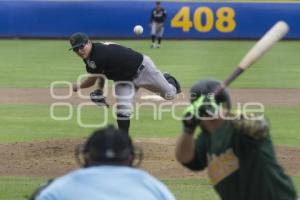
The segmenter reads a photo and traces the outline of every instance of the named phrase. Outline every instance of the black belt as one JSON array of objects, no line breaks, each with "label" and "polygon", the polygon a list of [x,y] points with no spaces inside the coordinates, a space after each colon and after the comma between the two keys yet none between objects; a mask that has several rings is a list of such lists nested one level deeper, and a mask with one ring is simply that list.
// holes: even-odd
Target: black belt
[{"label": "black belt", "polygon": [[133,76],[133,80],[134,78],[135,80],[144,69],[145,67],[142,63],[138,68],[134,77]]},{"label": "black belt", "polygon": [[139,66],[137,70],[137,76],[145,67],[143,64]]}]

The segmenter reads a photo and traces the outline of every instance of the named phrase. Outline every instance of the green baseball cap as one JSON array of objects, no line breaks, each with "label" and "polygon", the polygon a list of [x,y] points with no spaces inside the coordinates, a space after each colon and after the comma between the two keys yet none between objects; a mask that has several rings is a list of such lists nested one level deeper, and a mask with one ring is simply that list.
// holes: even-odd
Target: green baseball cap
[{"label": "green baseball cap", "polygon": [[68,50],[72,50],[83,45],[87,43],[89,39],[87,35],[85,33],[77,32],[79,33],[74,33],[70,38],[70,43],[72,47]]}]

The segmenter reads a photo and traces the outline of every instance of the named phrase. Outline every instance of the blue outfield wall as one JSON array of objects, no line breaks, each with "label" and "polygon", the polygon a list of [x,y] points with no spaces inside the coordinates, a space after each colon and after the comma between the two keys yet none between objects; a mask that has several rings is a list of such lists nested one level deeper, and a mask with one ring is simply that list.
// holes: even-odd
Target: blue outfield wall
[{"label": "blue outfield wall", "polygon": [[[144,1],[49,1],[27,0],[23,1],[0,0],[0,37],[68,37],[75,32],[85,32],[91,36],[95,37],[126,38],[133,38],[135,37],[132,31],[134,25],[139,24],[144,27],[144,34],[140,37],[149,37],[149,25],[150,11],[154,6],[154,2]],[[168,2],[163,2],[162,7],[166,8],[168,15],[167,21],[165,25],[165,38],[174,38],[217,39],[221,38],[228,39],[243,39],[260,38],[277,20],[284,20],[290,25],[290,31],[285,38],[290,39],[300,39],[300,3],[208,3],[200,2],[196,3]]]}]

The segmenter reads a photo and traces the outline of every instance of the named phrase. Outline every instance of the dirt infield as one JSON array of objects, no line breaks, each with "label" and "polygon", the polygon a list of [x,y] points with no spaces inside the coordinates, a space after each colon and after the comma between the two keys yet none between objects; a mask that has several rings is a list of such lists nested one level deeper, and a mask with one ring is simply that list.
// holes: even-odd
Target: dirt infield
[{"label": "dirt infield", "polygon": [[[40,176],[55,177],[63,174],[73,169],[79,168],[77,167],[74,157],[74,147],[84,141],[78,139],[74,140],[59,140],[29,143],[4,144],[0,145],[0,175],[11,176]],[[149,171],[156,176],[162,178],[188,178],[193,177],[206,176],[206,172],[197,173],[193,173],[185,169],[176,162],[174,155],[175,143],[175,139],[138,139],[134,143],[144,149],[144,159],[141,167]],[[278,147],[276,148],[279,160],[281,162],[287,173],[291,175],[300,176],[300,148]]]},{"label": "dirt infield", "polygon": [[[0,88],[0,104],[49,104],[57,102],[69,102],[75,105],[82,102],[89,102],[89,90],[84,90],[83,94],[87,99],[79,98],[78,94],[73,93],[67,89],[54,89],[52,97],[50,89],[33,89],[25,88],[27,89],[13,88]],[[232,98],[233,104],[251,102],[259,102],[265,105],[272,106],[300,106],[300,89],[230,89],[229,92]],[[184,102],[188,101],[188,90],[184,88],[182,93],[178,95],[177,102]],[[136,102],[143,102],[147,100],[142,100],[141,96],[147,95],[152,93],[145,90],[140,90],[136,96]],[[112,92],[107,94],[109,103],[114,103],[114,100]],[[54,96],[68,96],[69,94],[70,98],[62,99],[55,99]]]},{"label": "dirt infield", "polygon": [[[10,144],[0,144],[0,175],[21,176],[42,176],[53,177],[61,175],[73,169],[77,168],[74,158],[74,147],[78,144],[83,142],[83,139],[72,139],[67,140],[59,140],[32,142],[25,142]],[[145,153],[142,168],[149,170],[153,174],[161,178],[185,178],[202,176],[206,176],[205,172],[197,173],[192,173],[185,169],[176,162],[174,155],[175,139],[157,139],[139,139],[135,140],[135,144],[143,148]],[[300,105],[300,89],[231,89],[230,92],[234,103],[243,103],[251,101],[259,102],[269,106],[283,106],[296,107]],[[62,100],[56,100],[50,97],[50,89],[24,89],[0,88],[0,104],[43,104],[50,105],[51,103],[65,101],[75,104],[89,100],[83,100],[72,94],[70,99]],[[280,147],[276,147],[279,160],[282,164],[288,174],[293,175],[300,176],[300,148]],[[178,97],[177,101],[188,102],[186,89],[184,93]],[[55,91],[55,95],[65,95],[69,92],[64,89],[59,89]],[[145,95],[145,91],[140,91],[136,99],[138,102],[141,101],[141,96]],[[112,94],[108,94],[108,102],[113,103],[114,101]]]}]

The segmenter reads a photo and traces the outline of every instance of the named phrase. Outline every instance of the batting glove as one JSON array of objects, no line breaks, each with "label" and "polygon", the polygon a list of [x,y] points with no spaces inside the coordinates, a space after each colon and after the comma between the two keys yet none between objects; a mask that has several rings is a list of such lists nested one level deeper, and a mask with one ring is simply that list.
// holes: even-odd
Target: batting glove
[{"label": "batting glove", "polygon": [[187,113],[184,117],[182,121],[183,125],[183,132],[187,134],[193,134],[195,130],[199,123],[199,119],[198,121],[195,116],[190,113]]},{"label": "batting glove", "polygon": [[218,105],[217,105],[213,94],[206,95],[208,96],[203,95],[201,96],[185,109],[184,113],[183,124],[183,130],[184,132],[189,134],[193,134],[196,128],[200,121],[203,117],[215,117],[218,112]]}]

